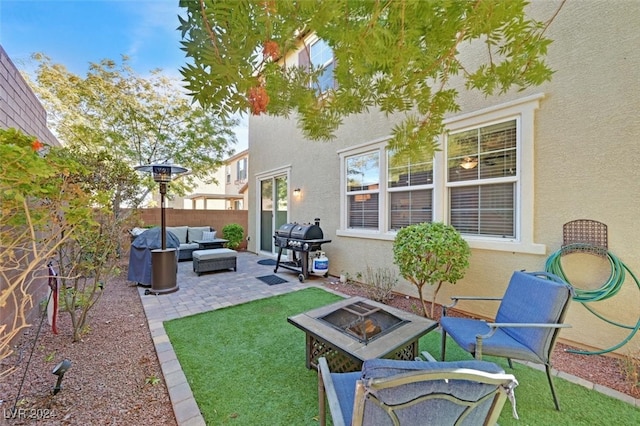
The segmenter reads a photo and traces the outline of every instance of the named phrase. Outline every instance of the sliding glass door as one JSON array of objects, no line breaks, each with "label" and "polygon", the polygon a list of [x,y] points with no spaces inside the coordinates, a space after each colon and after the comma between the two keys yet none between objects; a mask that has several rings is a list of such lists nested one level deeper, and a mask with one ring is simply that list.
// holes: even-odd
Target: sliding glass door
[{"label": "sliding glass door", "polygon": [[261,252],[271,254],[277,253],[273,238],[274,233],[279,227],[288,222],[288,183],[287,174],[262,179],[260,182],[260,210],[259,214],[260,238],[259,246]]}]

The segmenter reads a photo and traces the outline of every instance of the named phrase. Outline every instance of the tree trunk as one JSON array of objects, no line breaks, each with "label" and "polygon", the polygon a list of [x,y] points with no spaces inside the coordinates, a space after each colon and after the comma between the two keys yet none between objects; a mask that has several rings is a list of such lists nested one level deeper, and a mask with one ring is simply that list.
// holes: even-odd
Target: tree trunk
[{"label": "tree trunk", "polygon": [[441,288],[442,284],[442,281],[440,281],[436,287],[436,288],[434,291],[431,303],[431,319],[435,318],[434,317],[434,309],[436,302],[436,298],[438,293]]},{"label": "tree trunk", "polygon": [[429,316],[427,312],[427,307],[425,301],[423,297],[423,291],[422,291],[424,283],[420,285],[417,285],[419,298],[422,304],[423,309],[423,313],[424,317],[429,318]]}]

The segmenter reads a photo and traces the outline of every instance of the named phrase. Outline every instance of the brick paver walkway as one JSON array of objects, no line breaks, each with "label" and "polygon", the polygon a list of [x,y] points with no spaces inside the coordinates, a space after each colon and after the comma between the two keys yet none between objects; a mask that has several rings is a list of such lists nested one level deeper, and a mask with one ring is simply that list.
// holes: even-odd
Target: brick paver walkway
[{"label": "brick paver walkway", "polygon": [[191,261],[179,261],[177,283],[179,290],[172,293],[156,295],[145,295],[145,288],[140,287],[139,292],[165,380],[178,424],[182,426],[205,425],[188,383],[174,352],[163,325],[163,321],[169,320],[290,292],[317,285],[322,278],[318,277],[311,277],[303,283],[299,282],[296,273],[280,268],[277,275],[289,282],[268,286],[256,277],[273,274],[274,266],[258,264],[258,260],[267,260],[253,253],[239,252],[237,259],[237,272],[231,270],[205,273],[198,277],[193,271]]}]

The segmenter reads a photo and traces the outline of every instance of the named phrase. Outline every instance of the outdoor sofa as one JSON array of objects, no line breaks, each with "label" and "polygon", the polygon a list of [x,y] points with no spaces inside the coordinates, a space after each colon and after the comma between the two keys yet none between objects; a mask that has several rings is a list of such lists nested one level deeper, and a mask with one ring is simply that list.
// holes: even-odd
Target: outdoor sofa
[{"label": "outdoor sofa", "polygon": [[[212,240],[216,238],[216,232],[212,227],[206,226],[193,227],[191,226],[178,226],[176,227],[166,227],[166,230],[174,234],[178,238],[180,243],[178,260],[191,260],[192,258],[193,252],[199,248],[199,244],[194,241],[201,240]],[[210,234],[202,234],[207,231]]]}]

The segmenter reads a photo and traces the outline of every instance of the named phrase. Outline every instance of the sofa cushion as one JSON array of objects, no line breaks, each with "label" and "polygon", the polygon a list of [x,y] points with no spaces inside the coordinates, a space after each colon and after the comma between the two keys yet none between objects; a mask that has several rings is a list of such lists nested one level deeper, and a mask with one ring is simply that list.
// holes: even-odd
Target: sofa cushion
[{"label": "sofa cushion", "polygon": [[205,231],[201,234],[203,234],[202,239],[204,241],[214,241],[216,238],[216,231]]},{"label": "sofa cushion", "polygon": [[202,226],[200,227],[188,227],[187,240],[183,242],[190,242],[190,243],[196,240],[202,240],[203,238],[203,232],[207,232],[212,230],[209,226]]},{"label": "sofa cushion", "polygon": [[182,243],[184,244],[180,244],[180,250],[194,250],[199,248],[199,244],[197,243]]},{"label": "sofa cushion", "polygon": [[166,227],[166,230],[173,233],[179,240],[180,244],[187,243],[187,235],[188,227],[186,226],[179,226],[177,227]]},{"label": "sofa cushion", "polygon": [[236,258],[237,252],[233,250],[225,248],[221,248],[219,249],[211,249],[194,251],[192,255],[194,259],[201,261],[207,260],[227,258]]}]

